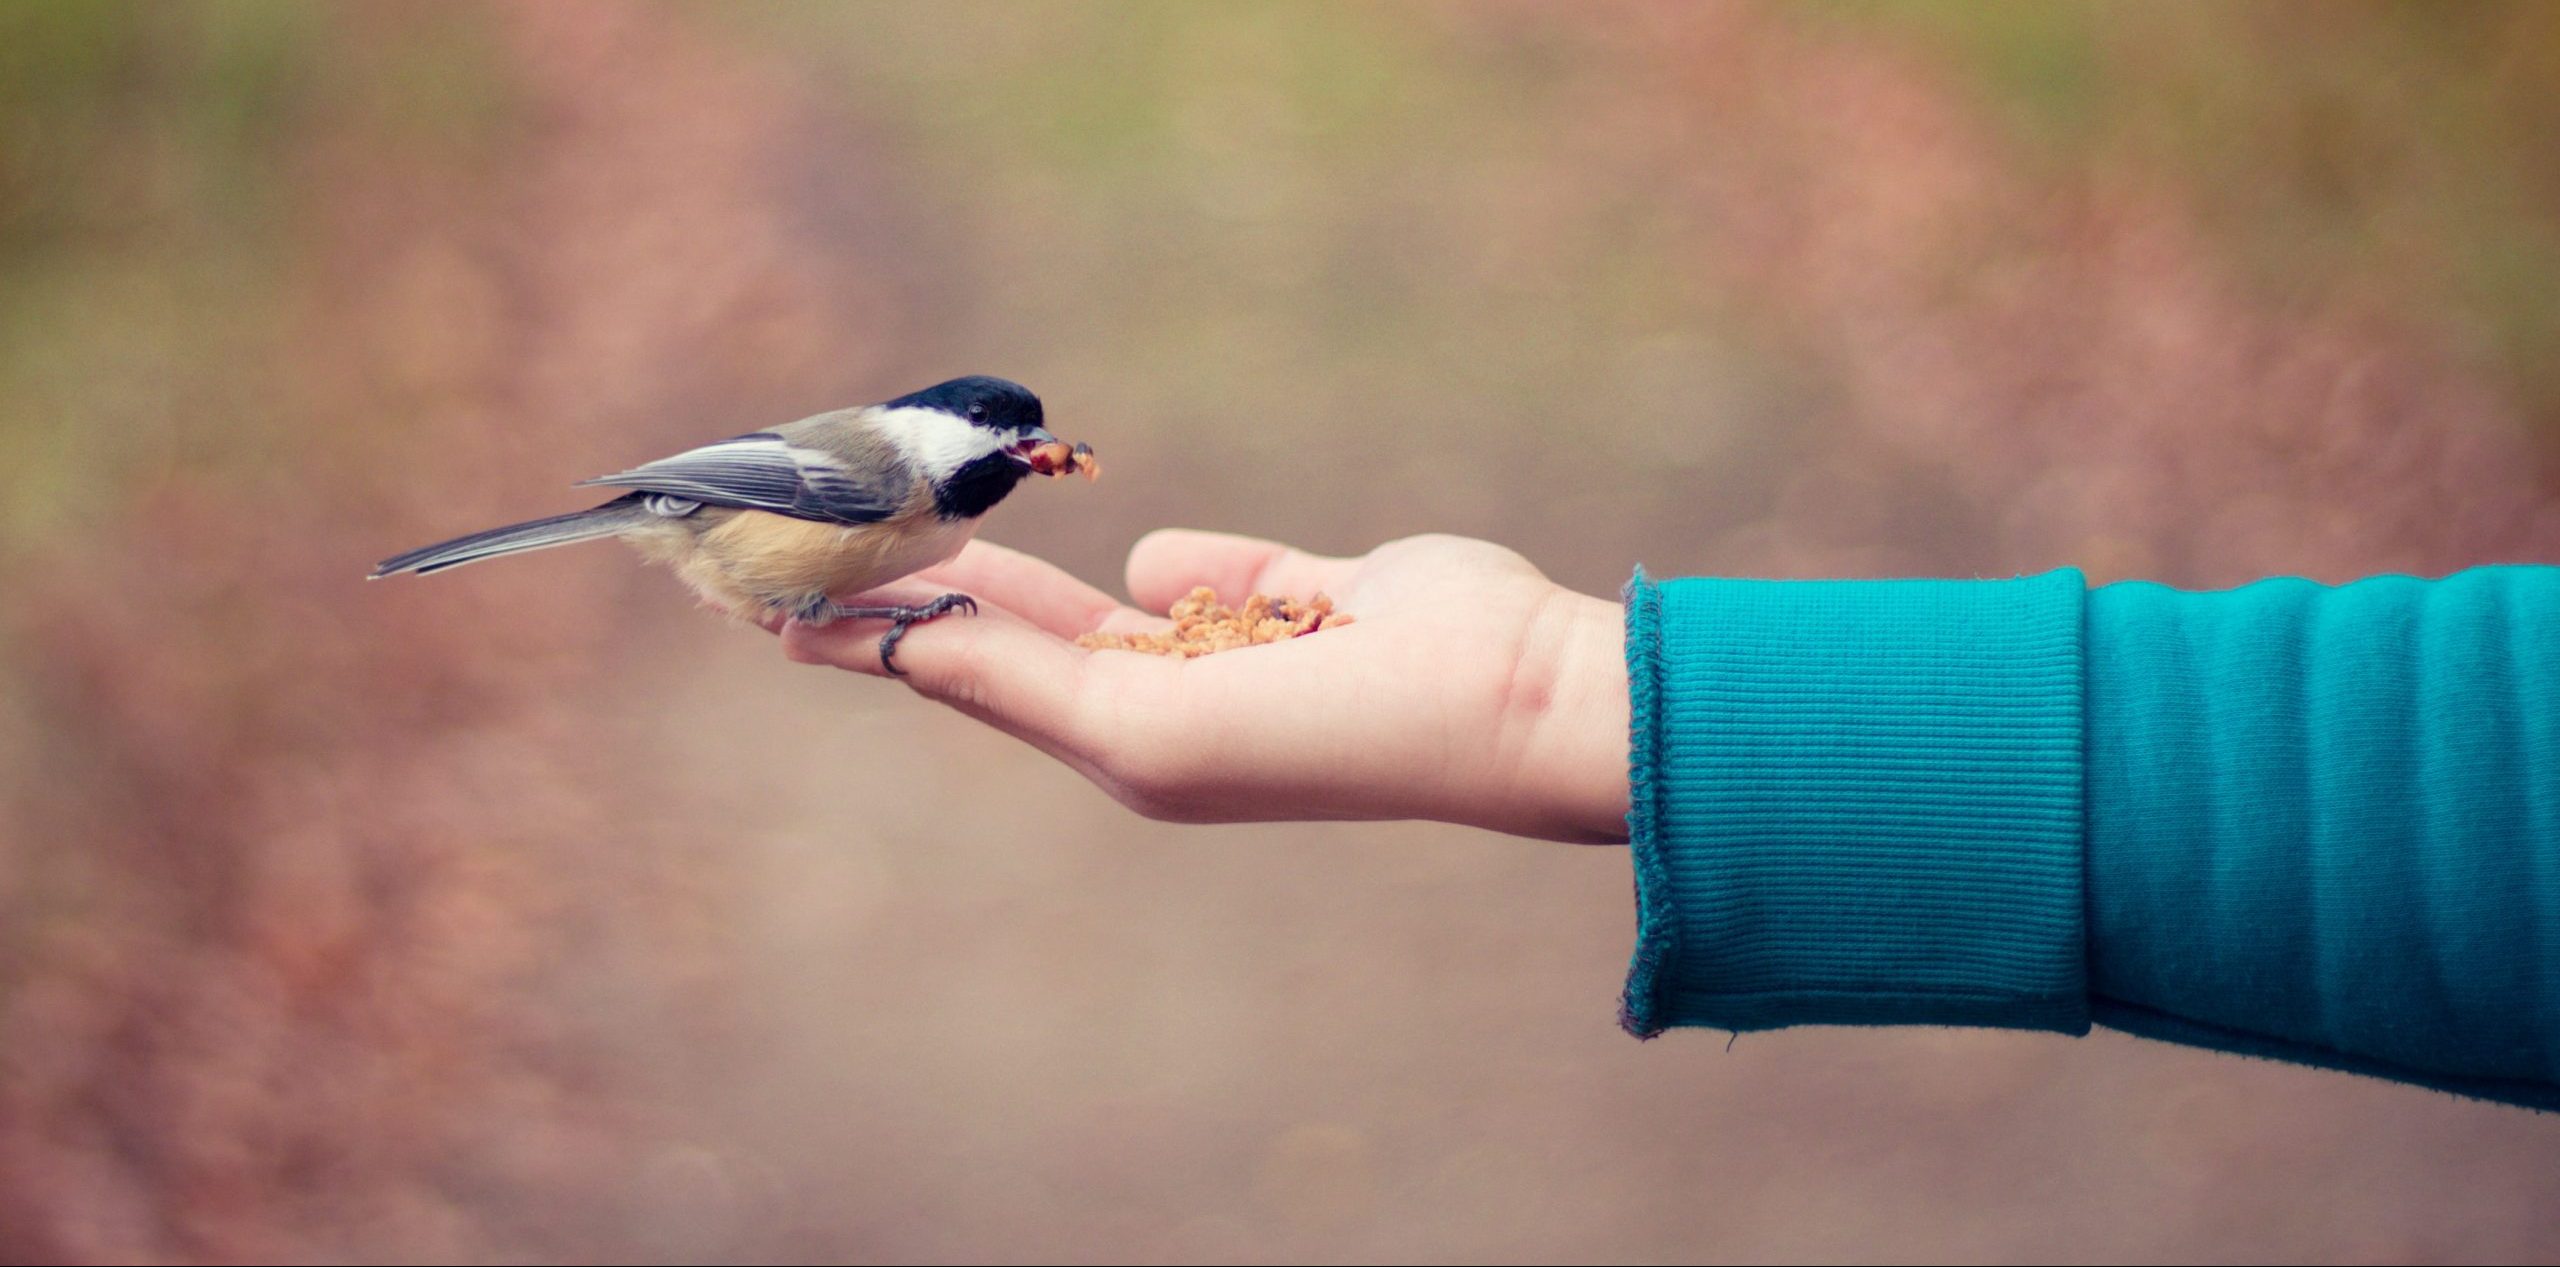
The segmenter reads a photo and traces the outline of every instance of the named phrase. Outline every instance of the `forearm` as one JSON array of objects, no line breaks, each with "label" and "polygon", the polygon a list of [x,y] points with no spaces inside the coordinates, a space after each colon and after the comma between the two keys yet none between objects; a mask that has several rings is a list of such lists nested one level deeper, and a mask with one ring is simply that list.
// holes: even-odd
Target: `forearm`
[{"label": "forearm", "polygon": [[1640,594],[1628,620],[1638,745],[1633,823],[1645,928],[1627,1000],[1631,1028],[1927,1021],[2078,1030],[2094,1019],[2170,1038],[2367,1070],[2503,1098],[2560,1103],[2560,670],[2560,569],[2490,569],[2441,582],[2379,581],[2335,591],[2294,581],[2218,595],[2121,586],[2084,595],[2073,573],[2011,582],[1673,583]]}]

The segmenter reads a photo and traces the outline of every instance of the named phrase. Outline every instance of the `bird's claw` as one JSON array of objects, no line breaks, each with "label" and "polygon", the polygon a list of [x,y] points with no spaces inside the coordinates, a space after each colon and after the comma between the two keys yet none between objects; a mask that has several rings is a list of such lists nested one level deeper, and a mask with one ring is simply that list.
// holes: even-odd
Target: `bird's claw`
[{"label": "bird's claw", "polygon": [[979,605],[970,595],[948,592],[922,605],[857,606],[838,604],[828,600],[813,613],[823,618],[821,623],[842,619],[885,619],[892,625],[880,640],[879,647],[883,668],[892,676],[903,677],[907,674],[894,662],[894,651],[910,626],[957,611],[977,615]]}]

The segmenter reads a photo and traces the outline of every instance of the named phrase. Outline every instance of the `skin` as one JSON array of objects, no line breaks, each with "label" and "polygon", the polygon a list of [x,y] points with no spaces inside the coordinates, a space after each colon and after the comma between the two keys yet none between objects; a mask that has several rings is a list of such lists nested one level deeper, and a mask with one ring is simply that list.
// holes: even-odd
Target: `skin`
[{"label": "skin", "polygon": [[[949,590],[975,595],[983,614],[916,625],[897,653],[908,687],[1037,746],[1142,815],[1185,822],[1424,818],[1563,842],[1624,842],[1629,718],[1620,605],[1557,587],[1520,555],[1483,541],[1432,535],[1389,542],[1356,559],[1323,558],[1255,538],[1166,529],[1140,540],[1127,562],[1128,605],[1029,555],[976,541],[950,562],[858,600],[864,603],[917,603]],[[1279,643],[1186,660],[1075,647],[1076,634],[1162,628],[1171,603],[1202,584],[1231,604],[1254,592],[1302,597],[1325,591],[1356,623]],[[821,627],[767,620],[793,660],[880,676],[879,621],[856,620]]]}]

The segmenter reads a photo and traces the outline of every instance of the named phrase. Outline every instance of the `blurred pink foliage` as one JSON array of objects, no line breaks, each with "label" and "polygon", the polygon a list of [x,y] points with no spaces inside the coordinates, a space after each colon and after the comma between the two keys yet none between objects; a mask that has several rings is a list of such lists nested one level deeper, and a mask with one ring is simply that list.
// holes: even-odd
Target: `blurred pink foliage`
[{"label": "blurred pink foliage", "polygon": [[[1989,518],[1999,568],[2083,567],[2095,581],[2144,577],[2209,588],[2294,570],[2333,581],[2384,570],[2437,574],[2482,562],[2560,559],[2560,516],[2548,451],[2532,444],[2526,414],[2462,369],[2422,319],[2394,314],[2387,295],[2351,293],[2269,305],[2221,268],[2180,189],[2157,173],[2097,163],[2061,182],[2026,174],[1946,75],[1894,46],[1862,44],[1746,7],[1659,8],[1607,38],[1621,71],[1581,107],[1577,136],[1605,166],[1584,181],[1648,186],[1684,208],[1695,284],[1743,294],[1834,386],[1829,416],[1807,421],[1831,450],[1794,477],[1754,545],[1791,572],[1875,566],[1878,522],[1859,507],[1893,485],[1936,481]],[[1912,569],[1923,559],[1884,555],[1885,566]]]},{"label": "blurred pink foliage", "polygon": [[[1762,1104],[1697,1072],[1705,1046],[1606,1056],[1518,1032],[1581,1023],[1607,1043],[1606,962],[1550,982],[1591,997],[1576,1017],[1506,1006],[1517,980],[1449,980],[1547,919],[1614,946],[1621,908],[1555,915],[1550,878],[1510,859],[1460,882],[1418,844],[1389,878],[1311,875],[1271,851],[1233,855],[1255,898],[1343,911],[1336,940],[1198,911],[1199,892],[1150,908],[1173,929],[1196,914],[1235,962],[1164,964],[1128,991],[1223,998],[1259,984],[1279,1019],[1190,1039],[1211,1050],[1305,1042],[1238,1100],[1212,1067],[1137,1064],[1055,1087],[1107,1039],[1002,1025],[1009,1016],[1153,1016],[1104,981],[1113,897],[1151,892],[1116,817],[1063,815],[1015,858],[1032,880],[905,881],[935,920],[845,989],[853,1012],[949,993],[976,1062],[940,1069],[928,1040],[855,1020],[818,1036],[827,1060],[881,1062],[866,1138],[836,1144],[795,1120],[848,1089],[815,1073],[740,1108],[697,1103],[778,1027],[739,842],[781,821],[849,860],[900,816],[845,801],[856,771],[790,767],[787,810],[696,772],[702,734],[746,737],[730,771],[785,758],[811,724],[807,695],[720,667],[661,579],[592,553],[472,571],[469,583],[359,583],[371,557],[455,531],[561,507],[566,479],[978,351],[919,275],[973,252],[1044,267],[1060,234],[1108,233],[1150,272],[1076,282],[1138,310],[1162,293],[1218,317],[1226,286],[1139,223],[1094,225],[1070,190],[1021,202],[1000,238],[973,242],[880,151],[923,142],[825,92],[831,62],[691,9],[585,3],[327,8],[308,70],[328,104],[287,129],[289,262],[273,309],[190,293],[178,322],[241,324],[271,357],[192,368],[165,386],[190,450],[81,523],[9,553],[5,661],[18,697],[0,856],[0,1256],[14,1261],[591,1258],[983,1253],[1240,1257],[1272,1253],[1711,1254],[1685,1212],[1716,1182],[1777,1184],[1757,1231],[1723,1213],[1734,1254],[1913,1250],[1818,1239],[1876,1196],[1758,1161],[1791,1132],[1869,1128],[1824,1095]],[[1534,276],[1614,226],[1580,196],[1598,189],[1647,204],[1667,232],[1639,271],[1747,325],[1809,388],[1769,412],[1747,483],[1766,506],[1705,534],[1695,472],[1644,465],[1531,409],[1470,423],[1483,463],[1436,467],[1491,509],[1452,527],[1619,570],[1630,537],[1759,574],[2084,569],[2192,584],[2560,558],[2560,502],[2522,406],[2386,285],[2273,297],[2235,277],[2174,173],[2110,154],[2056,172],[2022,161],[1947,66],[1906,43],[1755,6],[1449,7],[1415,22],[1447,57],[1548,67],[1544,164],[1413,176],[1492,270]],[[2345,1142],[2345,1108],[2282,1140],[2236,1128],[2244,1100],[2307,1123],[2332,1082],[2161,1081],[2158,1106],[2039,1104],[2051,1054],[2004,1047],[1878,1072],[1908,1117],[1874,1144],[1885,1179],[1949,1211],[1922,1253],[2051,1253],[2110,1216],[1984,1227],[1997,1196],[1936,1161],[1983,1121],[2084,1120],[2131,1131],[2134,1154],[2240,1169]],[[1313,471],[1283,528],[1397,532],[1405,468],[1314,442],[1276,458],[1230,430],[1188,425],[1112,461],[1136,480],[1111,529],[1215,512],[1260,469]],[[2560,1142],[2421,1103],[2404,1124],[2413,1151],[2447,1131],[2504,1179],[2413,1178],[2496,1207],[2464,1230],[2355,1241],[2378,1255],[2547,1255]],[[2175,1175],[2159,1191],[2202,1212],[2169,1233],[2119,1225],[2101,1245],[2179,1257],[2303,1251]],[[388,91],[437,40],[485,58],[497,121],[452,133]],[[1035,777],[1022,754],[975,736],[910,743],[952,798]],[[1101,317],[1046,332],[1053,360],[1108,380],[1127,330]],[[1254,400],[1281,402],[1321,386],[1277,355],[1209,366]],[[894,1092],[962,1078],[1040,1088],[1047,1117],[1004,1117],[968,1096]],[[1699,1139],[1639,1144],[1664,1088],[1696,1084]],[[1535,1091],[1499,1105],[1388,1094],[1406,1076]],[[1046,1186],[990,1213],[988,1155],[1035,1169]],[[1453,1240],[1447,1229],[1509,1212],[1553,1240]],[[1520,1124],[1546,1152],[1469,1151],[1480,1118]],[[1307,1106],[1401,1129],[1401,1153]],[[1488,1025],[1429,1044],[1434,1005]],[[127,153],[99,157],[101,184],[150,179]],[[1324,246],[1355,259],[1376,246],[1350,218]],[[1649,1062],[1650,1089],[1611,1088],[1613,1060]],[[1500,924],[1439,919],[1452,891]],[[716,1188],[747,1216],[690,1214]]]},{"label": "blurred pink foliage", "polygon": [[[10,815],[12,832],[50,842],[11,917],[14,984],[0,1013],[0,1243],[13,1260],[287,1259],[390,1250],[421,1258],[612,1253],[638,1120],[605,1055],[604,1018],[557,1008],[602,948],[651,1007],[699,1010],[701,900],[676,865],[682,825],[599,801],[600,789],[646,784],[631,744],[564,700],[616,666],[606,646],[627,568],[513,569],[468,592],[360,584],[368,552],[555,500],[557,458],[616,420],[660,414],[671,391],[718,396],[747,376],[840,381],[872,305],[856,258],[808,267],[774,189],[809,109],[768,77],[641,10],[582,5],[485,11],[527,125],[478,173],[385,142],[385,119],[340,117],[313,129],[299,205],[312,247],[294,287],[285,365],[256,367],[287,430],[260,471],[223,461],[173,473],[104,533],[52,549],[24,579],[23,662],[44,665],[45,779]],[[433,13],[369,8],[335,14],[329,74],[362,81]],[[540,611],[502,656],[485,654],[491,611]]]}]

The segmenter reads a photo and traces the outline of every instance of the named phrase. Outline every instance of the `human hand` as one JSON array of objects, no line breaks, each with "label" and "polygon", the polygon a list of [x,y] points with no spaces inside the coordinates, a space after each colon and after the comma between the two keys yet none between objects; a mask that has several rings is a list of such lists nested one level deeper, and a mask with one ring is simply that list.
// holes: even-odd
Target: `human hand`
[{"label": "human hand", "polygon": [[[950,563],[901,582],[864,601],[917,603],[947,590],[976,596],[982,613],[914,625],[896,652],[908,686],[1040,747],[1147,817],[1186,822],[1427,818],[1570,842],[1624,841],[1629,717],[1620,605],[1559,588],[1519,554],[1479,540],[1432,535],[1389,542],[1357,560],[1317,557],[1267,541],[1186,530],[1161,530],[1139,541],[1126,566],[1133,608],[1031,556],[977,541]],[[1161,612],[1198,585],[1237,605],[1252,591],[1303,598],[1325,591],[1355,622],[1302,637],[1188,660],[1074,646],[1077,634],[1165,629]],[[792,659],[881,676],[878,621],[845,621],[821,627],[782,625],[783,646]]]}]

